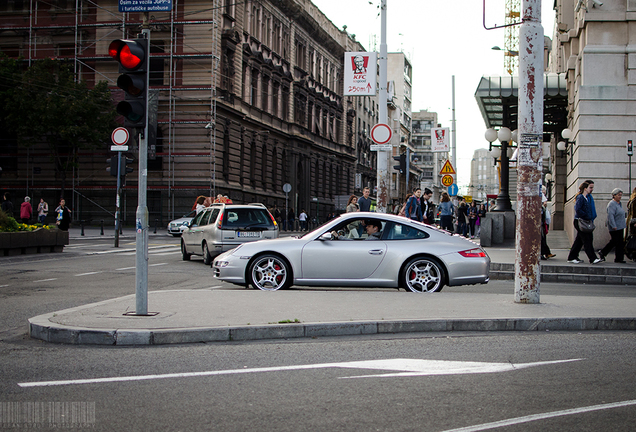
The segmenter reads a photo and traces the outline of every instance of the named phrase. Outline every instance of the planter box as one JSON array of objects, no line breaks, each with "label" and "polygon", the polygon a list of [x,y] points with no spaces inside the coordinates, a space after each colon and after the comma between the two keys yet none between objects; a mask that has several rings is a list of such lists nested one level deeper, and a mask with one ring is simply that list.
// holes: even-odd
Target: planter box
[{"label": "planter box", "polygon": [[66,231],[62,231],[56,228],[50,229],[41,228],[30,232],[22,232],[0,233],[0,255],[7,256],[14,255],[35,253],[58,252],[63,251],[63,246],[69,244],[69,233]]}]

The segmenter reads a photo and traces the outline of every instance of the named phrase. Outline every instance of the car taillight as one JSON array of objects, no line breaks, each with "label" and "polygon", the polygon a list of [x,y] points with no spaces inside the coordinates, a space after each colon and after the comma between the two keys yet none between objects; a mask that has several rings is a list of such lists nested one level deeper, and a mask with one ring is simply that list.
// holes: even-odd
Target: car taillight
[{"label": "car taillight", "polygon": [[473,257],[484,257],[487,255],[486,254],[482,249],[478,248],[473,248],[475,249],[466,250],[458,252],[458,253],[464,257],[470,258]]},{"label": "car taillight", "polygon": [[224,213],[221,213],[220,218],[219,216],[218,226],[217,224],[218,229],[220,229],[222,224]]},{"label": "car taillight", "polygon": [[272,221],[275,227],[277,227],[277,223],[275,219],[272,214],[268,212],[268,214],[269,214]]}]

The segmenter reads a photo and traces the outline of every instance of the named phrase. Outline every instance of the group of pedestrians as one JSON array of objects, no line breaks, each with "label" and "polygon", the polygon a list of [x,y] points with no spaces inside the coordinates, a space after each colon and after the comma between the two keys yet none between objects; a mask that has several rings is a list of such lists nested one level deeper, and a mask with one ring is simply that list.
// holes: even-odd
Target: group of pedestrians
[{"label": "group of pedestrians", "polygon": [[[66,205],[64,199],[61,199],[59,206],[55,209],[56,225],[63,230],[68,230],[71,222],[71,211]],[[20,206],[19,213],[19,217],[22,223],[29,224],[33,217],[33,212],[34,212],[30,197],[26,196]],[[43,225],[49,212],[49,205],[42,197],[36,209],[37,213],[37,222]],[[6,192],[3,196],[3,200],[0,209],[10,217],[15,217],[14,206],[11,200],[10,193]]]},{"label": "group of pedestrians", "polygon": [[[579,258],[579,253],[583,248],[590,263],[595,264],[605,261],[608,254],[614,249],[615,255],[614,263],[624,263],[626,249],[625,238],[625,231],[629,220],[630,228],[628,235],[628,239],[633,236],[636,228],[636,220],[632,215],[636,210],[636,187],[633,191],[627,206],[630,216],[626,212],[621,203],[623,192],[619,187],[611,191],[612,198],[606,206],[607,216],[607,226],[610,236],[610,241],[601,249],[595,252],[593,245],[593,233],[595,229],[594,221],[597,216],[596,208],[592,194],[595,183],[591,180],[586,180],[579,187],[579,191],[576,196],[574,209],[575,213],[573,224],[576,231],[576,236],[568,256],[568,263],[583,263]],[[629,248],[627,252],[631,255]]]}]

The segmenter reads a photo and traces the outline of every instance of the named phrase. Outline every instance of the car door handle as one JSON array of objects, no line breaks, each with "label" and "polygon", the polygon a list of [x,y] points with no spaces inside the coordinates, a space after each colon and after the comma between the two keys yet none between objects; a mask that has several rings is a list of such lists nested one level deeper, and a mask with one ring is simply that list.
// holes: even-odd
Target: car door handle
[{"label": "car door handle", "polygon": [[381,255],[383,254],[383,250],[379,249],[375,249],[377,250],[369,250],[369,254],[376,255]]}]

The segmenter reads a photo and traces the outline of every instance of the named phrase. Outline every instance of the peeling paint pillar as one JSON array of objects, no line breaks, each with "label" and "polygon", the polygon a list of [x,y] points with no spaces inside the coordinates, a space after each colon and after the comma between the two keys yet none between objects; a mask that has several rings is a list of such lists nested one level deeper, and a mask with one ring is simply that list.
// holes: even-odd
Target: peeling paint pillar
[{"label": "peeling paint pillar", "polygon": [[[387,60],[388,56],[386,39],[387,27],[387,0],[381,0],[380,10],[381,18],[381,37],[379,63],[379,124],[388,124],[387,91]],[[387,151],[377,151],[377,184],[376,211],[380,213],[386,213],[387,209],[388,189],[388,158]]]},{"label": "peeling paint pillar", "polygon": [[544,34],[541,22],[541,0],[522,0],[522,22],[519,35],[519,76],[518,109],[518,145],[517,168],[518,172],[515,274],[515,303],[540,303],[540,268],[539,263],[541,239],[540,233],[541,209],[541,187],[543,124],[543,64]]}]

